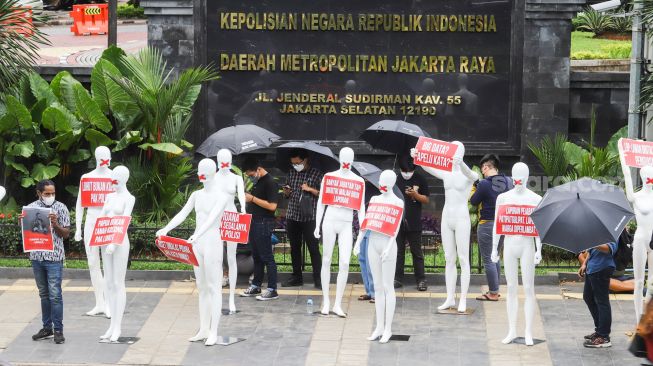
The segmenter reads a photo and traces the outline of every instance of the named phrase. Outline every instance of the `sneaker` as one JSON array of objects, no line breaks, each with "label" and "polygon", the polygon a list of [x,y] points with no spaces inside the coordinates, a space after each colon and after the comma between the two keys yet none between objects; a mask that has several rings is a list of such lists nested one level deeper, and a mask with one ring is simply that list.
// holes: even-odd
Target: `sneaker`
[{"label": "sneaker", "polygon": [[54,334],[54,343],[57,344],[61,344],[65,342],[65,338],[62,332],[58,331],[55,331]]},{"label": "sneaker", "polygon": [[426,282],[424,281],[419,281],[419,283],[417,285],[417,290],[420,291],[427,291],[428,288]]},{"label": "sneaker", "polygon": [[229,287],[229,278],[227,277],[223,277],[222,287],[224,288]]},{"label": "sneaker", "polygon": [[261,287],[251,286],[250,287],[243,291],[240,295],[242,297],[249,297],[256,296],[261,294]]},{"label": "sneaker", "polygon": [[315,288],[321,290],[322,290],[322,286],[321,282],[315,282],[314,285]]},{"label": "sneaker", "polygon": [[278,294],[276,290],[268,290],[263,293],[263,294],[256,297],[257,300],[264,301],[278,299]]},{"label": "sneaker", "polygon": [[400,282],[395,280],[394,283],[394,288],[396,289],[404,287],[402,286],[404,285]]},{"label": "sneaker", "polygon": [[300,279],[294,277],[290,277],[286,282],[282,283],[282,287],[294,287],[303,286],[303,281]]},{"label": "sneaker", "polygon": [[584,347],[589,348],[604,348],[611,347],[611,342],[609,337],[605,337],[598,335],[597,335],[593,338],[588,340],[584,342]]},{"label": "sneaker", "polygon": [[590,340],[594,338],[594,337],[598,335],[595,331],[594,333],[587,335],[584,336],[585,341],[586,340]]},{"label": "sneaker", "polygon": [[35,341],[49,338],[53,336],[53,334],[54,334],[52,329],[42,328],[44,329],[39,330],[38,333],[34,334],[31,338]]}]

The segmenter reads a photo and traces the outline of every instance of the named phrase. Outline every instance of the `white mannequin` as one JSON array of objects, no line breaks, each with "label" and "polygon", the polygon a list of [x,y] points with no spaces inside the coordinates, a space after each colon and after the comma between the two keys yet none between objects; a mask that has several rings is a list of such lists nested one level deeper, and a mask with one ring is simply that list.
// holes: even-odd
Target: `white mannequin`
[{"label": "white mannequin", "polygon": [[648,286],[646,300],[650,300],[653,292],[653,251],[649,246],[653,232],[653,184],[649,183],[653,177],[653,167],[649,166],[644,166],[640,171],[640,176],[644,185],[639,191],[635,192],[632,180],[630,168],[626,165],[623,154],[620,154],[621,164],[625,182],[625,186],[626,196],[633,206],[637,223],[637,227],[633,241],[633,265],[635,282],[634,293],[634,301],[636,320],[638,324],[643,313],[643,294],[645,270],[647,259],[649,268],[648,275]]},{"label": "white mannequin", "polygon": [[[339,268],[335,301],[332,311],[340,317],[347,317],[341,306],[342,299],[347,282],[353,237],[352,231],[353,209],[331,205],[327,210],[326,205],[322,204],[322,197],[324,190],[324,179],[323,177],[316,212],[316,227],[313,235],[320,239],[320,222],[322,222],[323,244],[323,249],[321,277],[323,297],[323,305],[320,313],[325,315],[329,314],[330,301],[329,296],[331,259],[337,236],[339,251]],[[339,155],[340,169],[326,174],[340,178],[359,181],[363,184],[362,198],[365,194],[363,179],[351,171],[351,165],[354,160],[354,152],[350,147],[341,148]],[[358,219],[362,224],[365,214],[365,208],[364,199],[361,199],[361,205],[358,211]]]},{"label": "white mannequin", "polygon": [[[445,202],[442,214],[441,233],[446,263],[445,274],[447,297],[444,303],[438,307],[438,310],[444,310],[455,306],[455,293],[457,280],[456,257],[457,255],[461,269],[461,293],[457,312],[466,313],[466,300],[470,279],[469,245],[470,241],[471,222],[468,209],[468,201],[474,181],[478,180],[478,174],[470,169],[462,160],[465,152],[464,146],[461,142],[453,141],[458,147],[453,158],[453,170],[450,172],[422,166],[426,172],[443,181],[445,193]],[[411,156],[415,157],[416,149],[411,149]]]},{"label": "white mannequin", "polygon": [[225,193],[224,187],[220,187],[215,184],[216,170],[216,163],[210,159],[202,159],[198,166],[198,176],[204,187],[200,190],[193,192],[182,210],[162,229],[156,232],[157,237],[163,236],[183,222],[194,208],[196,215],[196,228],[194,233],[188,240],[192,245],[200,267],[194,267],[199,297],[200,329],[196,335],[188,339],[192,342],[206,339],[205,345],[210,346],[217,344],[217,331],[221,315],[222,293],[221,288],[223,251],[219,229],[220,218],[229,201],[233,201],[233,197]]},{"label": "white mannequin", "polygon": [[[116,245],[112,244],[101,248],[101,253],[104,267],[106,291],[108,295],[107,305],[112,315],[109,329],[100,338],[116,342],[121,334],[121,324],[126,304],[126,297],[125,278],[129,256],[130,244],[128,235],[125,235],[122,245]],[[127,216],[131,216],[132,211],[135,203],[135,198],[127,189],[126,184],[129,178],[129,169],[123,166],[118,166],[113,170],[112,175],[113,184],[116,192],[108,194],[99,216],[97,217]]]},{"label": "white mannequin", "polygon": [[[100,146],[95,149],[96,168],[82,176],[80,180],[80,187],[77,198],[75,219],[76,221],[76,229],[74,239],[76,241],[84,240],[85,249],[87,258],[91,281],[95,296],[95,307],[86,313],[88,315],[96,315],[104,313],[106,317],[110,317],[110,312],[106,309],[105,300],[106,290],[101,268],[99,247],[89,247],[93,229],[101,211],[103,207],[90,207],[86,208],[82,207],[81,179],[86,178],[112,178],[112,172],[109,166],[111,159],[111,154],[109,149],[105,146]],[[86,210],[86,218],[82,232],[82,227],[85,208]]]},{"label": "white mannequin", "polygon": [[0,202],[3,199],[6,194],[6,189],[4,187],[0,186]]},{"label": "white mannequin", "polygon": [[[218,169],[215,179],[215,184],[226,192],[232,198],[227,204],[226,211],[237,212],[233,197],[237,197],[240,204],[240,212],[244,214],[246,206],[245,199],[244,182],[242,177],[231,172],[232,160],[232,155],[230,151],[226,149],[220,149],[217,155]],[[236,251],[238,243],[234,242],[227,242],[227,257],[229,269],[229,314],[236,314],[235,297],[235,292],[238,272],[237,268]]]},{"label": "white mannequin", "polygon": [[[368,340],[372,341],[380,338],[379,343],[387,343],[392,335],[391,327],[394,316],[396,301],[396,296],[394,288],[394,280],[397,256],[396,238],[398,231],[391,237],[371,230],[369,238],[368,257],[375,289],[376,327]],[[371,198],[370,203],[386,203],[404,208],[404,202],[394,194],[393,189],[396,182],[396,174],[390,170],[386,170],[381,173],[379,180],[379,186],[387,188],[381,190],[382,194]],[[358,236],[354,250],[354,254],[358,256],[360,252],[360,246],[364,235],[361,231]]]},{"label": "white mannequin", "polygon": [[[541,260],[541,252],[542,244],[539,236],[535,237],[511,235],[506,235],[504,239],[504,270],[506,278],[508,291],[507,298],[507,309],[509,324],[509,333],[501,342],[508,345],[517,337],[516,326],[518,314],[518,306],[519,265],[521,265],[522,279],[525,296],[524,310],[525,314],[525,345],[533,346],[532,326],[536,302],[534,288],[534,281],[535,267]],[[519,162],[512,167],[512,176],[515,184],[513,189],[499,195],[496,202],[495,211],[495,217],[498,217],[498,207],[502,205],[522,205],[537,206],[543,198],[525,187],[529,177],[529,169],[526,164]],[[496,264],[499,260],[498,247],[501,236],[497,234],[497,220],[495,220],[493,236],[493,244],[491,258]]]}]

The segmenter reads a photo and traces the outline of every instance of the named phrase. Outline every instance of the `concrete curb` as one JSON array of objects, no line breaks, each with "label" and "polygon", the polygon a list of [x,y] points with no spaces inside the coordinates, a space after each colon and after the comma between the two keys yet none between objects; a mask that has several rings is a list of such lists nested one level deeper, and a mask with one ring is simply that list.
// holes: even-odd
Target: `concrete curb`
[{"label": "concrete curb", "polygon": [[[128,270],[126,276],[126,280],[143,280],[147,281],[160,280],[175,281],[188,280],[195,277],[192,271],[170,270]],[[33,278],[33,273],[31,268],[0,267],[0,278],[15,279],[26,279]],[[557,285],[564,279],[571,279],[573,274],[561,273],[556,273],[545,275],[539,275],[535,277],[535,285]],[[82,269],[64,269],[64,279],[89,279],[89,275],[88,270]],[[431,285],[444,285],[445,281],[444,274],[426,274],[427,283]],[[471,274],[470,285],[477,286],[486,284],[486,278],[484,274]],[[350,272],[348,279],[348,283],[362,283],[362,278],[359,272]],[[416,282],[412,274],[406,274],[404,281],[404,286],[411,286]],[[285,272],[278,275],[278,282],[283,282],[289,278],[290,274]],[[304,278],[306,283],[312,283],[312,273],[304,273]],[[247,283],[247,275],[239,275],[238,283]],[[338,273],[334,272],[331,278],[331,284],[335,282]],[[506,284],[503,275],[501,279],[502,284]]]},{"label": "concrete curb", "polygon": [[[72,25],[73,23],[72,19],[55,19],[43,24],[39,24],[37,25],[50,26]],[[118,20],[118,25],[130,25],[147,24],[147,20],[145,19],[125,19],[123,20]]]}]

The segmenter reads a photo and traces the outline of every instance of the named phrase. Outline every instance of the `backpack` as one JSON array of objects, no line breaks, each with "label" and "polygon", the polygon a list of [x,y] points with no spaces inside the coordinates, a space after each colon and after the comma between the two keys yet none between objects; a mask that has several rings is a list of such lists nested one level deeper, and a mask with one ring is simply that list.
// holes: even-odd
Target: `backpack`
[{"label": "backpack", "polygon": [[631,265],[632,261],[632,256],[633,248],[632,250],[633,237],[625,228],[620,235],[617,244],[617,249],[614,255],[614,259],[617,271],[623,271]]}]

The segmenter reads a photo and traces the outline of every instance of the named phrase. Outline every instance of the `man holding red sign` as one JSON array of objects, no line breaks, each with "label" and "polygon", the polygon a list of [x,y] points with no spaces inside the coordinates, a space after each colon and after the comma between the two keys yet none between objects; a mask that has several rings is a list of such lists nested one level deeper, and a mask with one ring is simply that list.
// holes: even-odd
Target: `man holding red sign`
[{"label": "man holding red sign", "polygon": [[52,236],[54,243],[54,251],[32,251],[29,255],[41,301],[42,320],[43,328],[31,337],[34,341],[53,337],[56,344],[65,343],[63,332],[63,302],[61,286],[63,267],[65,256],[63,240],[68,238],[70,234],[70,218],[68,208],[62,203],[55,200],[55,184],[50,180],[43,180],[38,183],[36,188],[39,199],[26,207],[50,208],[51,212],[49,218],[52,229]]}]

